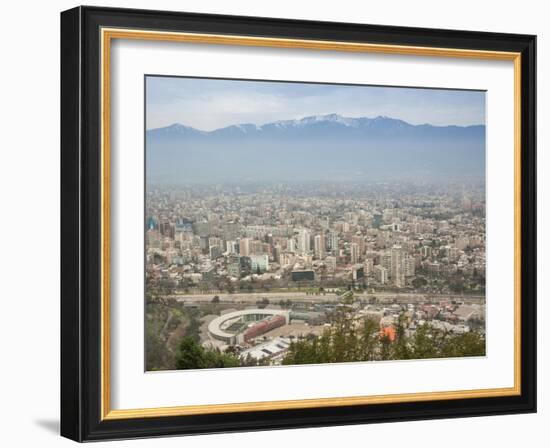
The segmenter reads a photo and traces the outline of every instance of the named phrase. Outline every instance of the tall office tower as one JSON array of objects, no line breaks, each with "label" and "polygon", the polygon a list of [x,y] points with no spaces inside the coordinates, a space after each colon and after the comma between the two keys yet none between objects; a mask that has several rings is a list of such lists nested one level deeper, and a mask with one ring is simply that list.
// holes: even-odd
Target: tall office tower
[{"label": "tall office tower", "polygon": [[339,248],[339,239],[338,232],[330,232],[329,237],[329,247],[332,253],[333,254],[337,254],[337,252]]},{"label": "tall office tower", "polygon": [[351,243],[350,246],[351,263],[354,264],[358,263],[358,262],[360,258],[360,249],[358,244],[356,243]]},{"label": "tall office tower", "polygon": [[249,256],[250,254],[250,239],[248,238],[242,238],[239,243],[239,254],[242,256]]},{"label": "tall office tower", "polygon": [[296,251],[296,242],[294,238],[289,238],[287,242],[287,251],[290,252],[295,253]]},{"label": "tall office tower", "polygon": [[393,284],[397,287],[401,287],[405,285],[404,266],[404,253],[402,247],[398,245],[394,245],[391,250],[391,276]]},{"label": "tall office tower", "polygon": [[314,249],[315,257],[318,259],[324,259],[326,250],[326,244],[325,235],[323,234],[319,234],[314,237]]},{"label": "tall office tower", "polygon": [[147,226],[146,226],[148,230],[152,230],[158,228],[158,222],[156,218],[151,216],[147,220]]},{"label": "tall office tower", "polygon": [[298,236],[298,251],[302,254],[307,254],[309,253],[311,249],[310,240],[310,233],[305,229],[301,229]]}]

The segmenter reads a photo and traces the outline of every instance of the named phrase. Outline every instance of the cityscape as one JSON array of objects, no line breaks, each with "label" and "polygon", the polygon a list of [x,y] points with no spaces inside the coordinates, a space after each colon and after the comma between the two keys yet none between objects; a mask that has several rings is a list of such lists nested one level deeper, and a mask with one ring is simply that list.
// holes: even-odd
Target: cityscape
[{"label": "cityscape", "polygon": [[[246,162],[229,157],[221,163],[222,171],[204,169],[204,182],[168,176],[163,183],[160,167],[182,163],[172,155],[184,152],[183,162],[199,171],[204,163],[184,151],[187,146],[201,148],[201,155],[211,145],[216,151],[246,140],[257,149],[270,124],[249,126],[238,125],[222,139],[203,142],[215,131],[195,133],[189,126],[174,125],[148,130],[145,208],[145,282],[146,370],[164,370],[380,361],[485,355],[485,177],[464,164],[468,173],[444,171],[440,162],[439,171],[421,174],[415,170],[429,166],[421,160],[410,162],[406,175],[398,168],[382,176],[350,169],[337,158],[341,151],[303,167],[305,171],[319,169],[316,180],[307,175],[287,181],[284,165],[258,163],[245,169],[255,176],[241,176],[236,166]],[[297,133],[309,128],[306,142],[315,140],[321,126],[332,126],[330,135],[341,132],[334,144],[349,146],[358,139],[365,141],[377,132],[375,127],[383,122],[385,141],[391,141],[400,131],[391,131],[397,120],[383,116],[375,119],[349,118],[336,113],[276,122],[277,132],[295,136],[284,144],[308,146]],[[427,139],[442,148],[434,133],[452,133],[454,143],[463,139],[461,154],[484,161],[484,139],[481,153],[474,156],[478,127],[434,126]],[[398,139],[400,150],[419,135],[416,126],[404,121],[408,139]],[[218,172],[233,173],[229,179],[219,176]],[[356,129],[369,127],[363,135]],[[272,131],[266,139],[276,140]]]}]

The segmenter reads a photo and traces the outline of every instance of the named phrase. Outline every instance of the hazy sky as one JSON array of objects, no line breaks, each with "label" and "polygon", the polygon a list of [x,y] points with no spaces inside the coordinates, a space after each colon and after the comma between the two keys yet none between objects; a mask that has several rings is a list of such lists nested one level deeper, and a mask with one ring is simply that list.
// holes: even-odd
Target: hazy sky
[{"label": "hazy sky", "polygon": [[300,118],[307,116],[334,113],[350,117],[372,117],[383,115],[404,120],[412,124],[461,125],[485,124],[485,92],[449,90],[294,83],[257,81],[247,81],[154,77],[146,77],[146,128],[151,129],[178,123],[207,131],[235,124],[252,123],[259,125],[273,121]]}]

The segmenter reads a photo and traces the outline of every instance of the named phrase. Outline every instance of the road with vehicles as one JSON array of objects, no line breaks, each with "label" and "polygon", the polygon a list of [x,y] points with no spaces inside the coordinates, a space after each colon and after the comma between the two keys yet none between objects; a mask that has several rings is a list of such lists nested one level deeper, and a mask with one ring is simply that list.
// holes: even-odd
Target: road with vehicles
[{"label": "road with vehicles", "polygon": [[[272,304],[278,304],[281,300],[285,301],[318,303],[337,302],[341,300],[340,295],[333,293],[325,293],[315,294],[304,292],[252,292],[248,293],[191,294],[187,295],[183,294],[175,294],[169,297],[180,302],[191,303],[203,303],[212,302],[214,297],[218,297],[220,303],[256,303],[266,298]],[[354,299],[367,302],[386,303],[406,303],[429,302],[454,301],[474,303],[482,303],[486,300],[484,295],[437,294],[417,293],[382,292],[370,293],[360,293],[354,292]]]}]

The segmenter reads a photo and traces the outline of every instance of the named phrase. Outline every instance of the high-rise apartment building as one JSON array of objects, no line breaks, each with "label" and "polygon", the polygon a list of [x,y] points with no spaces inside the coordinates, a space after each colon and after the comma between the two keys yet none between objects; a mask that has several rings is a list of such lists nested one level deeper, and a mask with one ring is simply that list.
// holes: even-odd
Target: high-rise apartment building
[{"label": "high-rise apartment building", "polygon": [[298,235],[298,251],[302,254],[307,254],[311,251],[310,234],[306,229],[301,229]]},{"label": "high-rise apartment building", "polygon": [[350,259],[352,264],[357,264],[360,258],[360,251],[359,244],[355,243],[351,243],[350,246]]},{"label": "high-rise apartment building", "polygon": [[251,255],[250,257],[251,263],[251,267],[252,273],[257,273],[257,271],[264,272],[268,270],[269,270],[269,263],[268,256],[266,255]]},{"label": "high-rise apartment building", "polygon": [[330,232],[329,237],[329,247],[333,255],[336,255],[338,251],[339,247],[339,237],[338,232]]},{"label": "high-rise apartment building", "polygon": [[401,246],[397,245],[394,245],[391,250],[391,275],[392,283],[397,287],[401,287],[405,285],[404,260],[404,252]]},{"label": "high-rise apartment building", "polygon": [[295,253],[296,251],[296,242],[294,238],[289,238],[287,241],[287,251],[290,252]]},{"label": "high-rise apartment building", "polygon": [[414,257],[412,256],[406,255],[404,261],[404,273],[405,277],[411,277],[415,275],[416,265],[416,261]]},{"label": "high-rise apartment building", "polygon": [[324,259],[326,252],[326,242],[325,235],[323,234],[319,234],[314,237],[314,249],[315,257],[320,260]]},{"label": "high-rise apartment building", "polygon": [[382,284],[386,284],[388,281],[388,269],[380,265],[375,265],[373,269],[374,275],[375,278],[378,283]]}]

